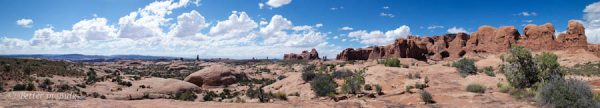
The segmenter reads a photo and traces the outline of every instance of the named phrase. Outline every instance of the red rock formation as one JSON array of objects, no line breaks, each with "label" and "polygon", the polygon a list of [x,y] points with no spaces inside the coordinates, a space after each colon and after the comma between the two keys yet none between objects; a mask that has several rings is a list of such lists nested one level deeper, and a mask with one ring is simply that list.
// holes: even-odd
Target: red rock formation
[{"label": "red rock formation", "polygon": [[574,48],[579,49],[577,48],[582,48],[586,49],[588,45],[587,39],[585,35],[585,30],[582,24],[575,20],[570,20],[568,23],[568,27],[566,33],[562,33],[559,35],[557,40],[561,43],[563,44],[563,48],[568,48],[566,49]]},{"label": "red rock formation", "polygon": [[448,34],[440,36],[422,37],[410,36],[406,38],[396,39],[394,43],[383,46],[373,46],[362,49],[355,49],[349,48],[341,52],[336,59],[341,60],[372,60],[388,58],[414,58],[420,60],[442,60],[448,58],[459,58],[468,53],[492,53],[505,52],[513,45],[517,45],[524,46],[534,51],[562,50],[565,49],[586,49],[595,53],[600,56],[600,45],[588,45],[585,34],[585,30],[582,24],[572,19],[568,24],[568,28],[566,33],[562,33],[558,38],[555,38],[555,29],[552,24],[548,23],[540,26],[531,24],[526,26],[523,31],[525,35],[521,35],[513,26],[508,26],[497,28],[489,26],[482,26],[470,36],[464,33],[454,34]]},{"label": "red rock formation", "polygon": [[529,24],[523,29],[524,35],[518,44],[522,46],[524,46],[530,49],[535,51],[539,51],[556,50],[560,48],[560,44],[555,40],[555,30],[552,24],[548,23],[545,24],[540,26],[538,26],[533,24]]},{"label": "red rock formation", "polygon": [[315,60],[320,59],[317,50],[313,48],[310,52],[306,51],[302,51],[302,53],[300,54],[296,54],[292,53],[288,54],[284,54],[284,60]]}]

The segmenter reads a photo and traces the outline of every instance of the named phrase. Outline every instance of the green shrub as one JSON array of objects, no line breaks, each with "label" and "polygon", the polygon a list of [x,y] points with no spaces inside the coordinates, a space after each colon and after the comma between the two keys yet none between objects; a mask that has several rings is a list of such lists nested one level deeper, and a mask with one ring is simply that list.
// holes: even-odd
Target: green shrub
[{"label": "green shrub", "polygon": [[557,60],[558,60],[558,56],[552,53],[544,52],[542,54],[538,55],[535,57],[535,61],[537,65],[537,69],[539,70],[538,77],[539,81],[543,83],[549,80],[553,77],[561,78],[563,77],[565,72],[562,71],[560,67],[560,65]]},{"label": "green shrub", "polygon": [[427,85],[419,83],[420,82],[416,82],[414,87],[418,89],[421,89],[422,90],[427,87]]},{"label": "green shrub", "polygon": [[355,74],[350,77],[345,79],[345,82],[343,86],[342,85],[342,89],[345,93],[354,94],[360,93],[362,89],[361,87],[364,86],[365,82],[364,74],[364,70],[360,70]]},{"label": "green shrub", "polygon": [[503,93],[507,93],[514,89],[514,88],[509,85],[504,85],[500,84],[498,87],[499,91]]},{"label": "green shrub", "polygon": [[383,63],[385,66],[390,67],[401,67],[401,65],[400,60],[399,60],[396,58],[387,58],[389,59],[385,59]]},{"label": "green shrub", "polygon": [[94,91],[91,95],[92,97],[97,98],[101,96],[99,93],[95,92]]},{"label": "green shrub", "polygon": [[545,107],[568,108],[587,108],[600,107],[597,101],[594,100],[594,95],[591,90],[587,83],[583,81],[572,79],[566,79],[568,80],[560,79],[553,79],[548,81],[542,88],[538,90],[538,94],[537,99],[538,103]]},{"label": "green shrub", "polygon": [[177,100],[190,101],[194,101],[197,97],[197,95],[191,90],[182,90],[184,91],[180,91],[176,93],[174,98]]},{"label": "green shrub", "polygon": [[473,60],[468,59],[464,58],[459,60],[458,61],[453,63],[452,66],[457,68],[459,73],[462,77],[466,77],[467,75],[476,74],[477,69],[476,68]]},{"label": "green shrub", "polygon": [[505,74],[506,78],[510,85],[516,88],[524,88],[531,87],[536,83],[539,81],[537,74],[538,72],[536,65],[532,58],[530,51],[524,47],[520,46],[514,46],[509,49],[509,54],[503,57],[502,71]]},{"label": "green shrub", "polygon": [[349,77],[351,77],[353,74],[350,70],[346,69],[345,69],[338,71],[334,71],[332,74],[333,77],[337,79],[343,79]]},{"label": "green shrub", "polygon": [[375,89],[377,93],[377,94],[381,95],[385,94],[382,92],[382,88],[378,83],[376,86],[375,84]]},{"label": "green shrub", "polygon": [[306,67],[305,67],[303,71],[302,76],[301,76],[304,81],[307,82],[311,81],[316,77],[316,73],[314,72],[316,67],[315,65],[310,65]]},{"label": "green shrub", "polygon": [[51,91],[52,89],[51,85],[54,84],[53,82],[46,78],[47,79],[42,80],[44,81],[37,86],[48,91]]},{"label": "green shrub", "polygon": [[318,97],[319,96],[327,96],[328,94],[335,93],[337,85],[333,80],[333,79],[331,76],[327,75],[317,75],[314,80],[310,83],[312,89]]},{"label": "green shrub", "polygon": [[478,84],[470,84],[466,87],[466,91],[476,93],[484,93],[486,89],[486,87],[482,85]]},{"label": "green shrub", "polygon": [[405,92],[408,93],[412,93],[410,90],[414,88],[414,86],[405,86]]},{"label": "green shrub", "polygon": [[[210,91],[206,92],[207,93],[203,96],[203,100],[206,101],[213,101],[213,98],[218,96],[215,92],[211,91]],[[178,98],[177,100],[179,100]]]},{"label": "green shrub", "polygon": [[97,76],[95,70],[92,68],[91,67],[87,73],[86,84],[95,84],[93,83],[97,82]]},{"label": "green shrub", "polygon": [[286,78],[286,76],[285,76],[281,75],[283,76],[278,76],[277,78],[278,80],[282,80]]},{"label": "green shrub", "polygon": [[420,94],[421,100],[427,104],[431,103],[435,103],[435,102],[432,97],[430,93],[424,90],[422,90]]},{"label": "green shrub", "polygon": [[13,86],[13,91],[31,91],[35,90],[35,87],[33,83],[31,82],[30,82],[26,84],[17,84]]},{"label": "green shrub", "polygon": [[484,73],[489,76],[494,77],[495,77],[495,73],[494,72],[493,67],[489,66],[488,67],[484,67],[483,70]]},{"label": "green shrub", "polygon": [[286,94],[282,92],[278,92],[274,94],[274,97],[281,100],[287,100],[287,94]]}]

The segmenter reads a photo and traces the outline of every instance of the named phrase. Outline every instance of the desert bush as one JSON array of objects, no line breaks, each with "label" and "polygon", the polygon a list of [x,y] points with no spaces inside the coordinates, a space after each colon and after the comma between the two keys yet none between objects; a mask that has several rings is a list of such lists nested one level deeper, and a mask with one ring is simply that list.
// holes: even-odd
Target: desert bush
[{"label": "desert bush", "polygon": [[524,88],[531,87],[536,83],[539,81],[537,74],[538,72],[536,65],[532,58],[530,51],[524,47],[520,46],[514,46],[509,49],[509,54],[503,57],[502,71],[505,75],[510,85],[516,88]]},{"label": "desert bush", "polygon": [[557,60],[558,60],[558,56],[552,53],[544,52],[541,54],[536,56],[535,59],[536,65],[539,72],[538,75],[538,79],[539,79],[541,83],[543,83],[549,80],[554,77],[561,78],[564,76],[564,73],[560,67],[560,65]]},{"label": "desert bush", "polygon": [[600,107],[597,101],[594,100],[594,95],[591,90],[587,83],[583,81],[572,79],[560,79],[551,79],[541,88],[538,91],[537,99],[538,103],[545,107],[568,108],[585,108]]},{"label": "desert bush", "polygon": [[314,80],[310,83],[312,89],[318,97],[319,96],[326,96],[329,94],[335,93],[337,85],[333,80],[333,79],[331,76],[327,75],[318,75],[320,76],[316,76]]},{"label": "desert bush", "polygon": [[421,100],[427,104],[431,103],[435,103],[435,101],[433,99],[432,95],[428,92],[424,90],[422,90],[420,94]]},{"label": "desert bush", "polygon": [[184,91],[180,91],[175,94],[174,99],[178,100],[187,101],[194,101],[197,97],[197,95],[191,90],[182,90]]},{"label": "desert bush", "polygon": [[401,65],[400,60],[399,60],[396,58],[387,58],[389,59],[385,59],[383,62],[384,65],[388,67],[401,67]]},{"label": "desert bush", "polygon": [[52,89],[51,85],[54,84],[53,82],[46,78],[47,79],[44,79],[42,83],[38,84],[38,87],[44,89],[48,91],[51,91]]},{"label": "desert bush", "polygon": [[588,62],[586,63],[581,64],[577,64],[574,66],[569,68],[565,68],[565,69],[568,73],[569,74],[575,75],[588,76],[600,76],[600,62],[592,63],[593,62]]},{"label": "desert bush", "polygon": [[35,90],[35,87],[33,83],[31,82],[24,84],[15,84],[13,87],[13,91],[31,91]]},{"label": "desert bush", "polygon": [[350,70],[346,69],[342,69],[344,70],[334,71],[332,74],[332,76],[337,79],[342,79],[352,76],[353,74]]},{"label": "desert bush", "polygon": [[377,93],[377,94],[381,95],[385,94],[382,92],[382,88],[378,83],[376,86],[375,84],[375,89]]},{"label": "desert bush", "polygon": [[486,87],[482,85],[478,84],[470,84],[466,87],[466,91],[476,93],[484,93],[486,89]]},{"label": "desert bush", "polygon": [[278,80],[282,80],[286,78],[287,77],[282,75],[277,77]]},{"label": "desert bush", "polygon": [[462,77],[466,77],[468,75],[472,74],[476,74],[477,69],[476,68],[474,64],[474,61],[469,59],[463,58],[459,60],[458,61],[453,63],[452,66],[457,68],[459,73]]},{"label": "desert bush", "polygon": [[423,89],[427,87],[427,85],[419,83],[420,82],[416,82],[414,86],[415,88],[423,90]]},{"label": "desert bush", "polygon": [[507,85],[499,84],[498,87],[499,91],[503,93],[507,93],[512,90],[515,89],[509,85]]},{"label": "desert bush", "polygon": [[94,91],[91,95],[92,97],[97,98],[101,96],[99,93],[95,92]]},{"label": "desert bush", "polygon": [[316,68],[316,66],[314,65],[310,65],[305,67],[304,68],[302,75],[302,79],[306,82],[312,81],[316,76],[316,73],[314,72]]},{"label": "desert bush", "polygon": [[100,98],[102,99],[106,99],[106,96],[105,95],[101,95]]},{"label": "desert bush", "polygon": [[345,79],[345,82],[343,86],[342,85],[342,89],[345,93],[354,94],[360,93],[362,89],[362,85],[363,87],[365,83],[364,72],[364,70],[360,70],[355,74],[350,77]]},{"label": "desert bush", "polygon": [[405,86],[405,92],[408,93],[412,93],[410,90],[414,88],[414,86]]},{"label": "desert bush", "polygon": [[281,100],[287,100],[287,94],[286,94],[282,92],[278,92],[276,93],[275,93],[273,97],[274,97]]},{"label": "desert bush", "polygon": [[0,83],[0,92],[4,92],[4,90],[3,83]]},{"label": "desert bush", "polygon": [[93,83],[97,82],[97,76],[95,70],[92,68],[91,67],[87,73],[86,84],[95,84]]},{"label": "desert bush", "polygon": [[203,100],[206,101],[213,101],[213,98],[218,96],[215,92],[211,91],[210,91],[206,92],[207,93],[203,96]]},{"label": "desert bush", "polygon": [[483,70],[484,73],[489,76],[494,77],[495,77],[495,73],[494,72],[493,67],[489,66],[488,67],[484,67]]}]

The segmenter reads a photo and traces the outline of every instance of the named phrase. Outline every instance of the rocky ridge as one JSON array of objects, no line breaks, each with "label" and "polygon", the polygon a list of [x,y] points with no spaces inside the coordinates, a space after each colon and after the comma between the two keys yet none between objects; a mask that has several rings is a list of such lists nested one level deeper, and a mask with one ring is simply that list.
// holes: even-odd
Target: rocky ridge
[{"label": "rocky ridge", "polygon": [[432,60],[437,61],[447,59],[454,59],[459,58],[468,53],[494,53],[505,52],[513,45],[523,46],[535,51],[567,50],[578,49],[584,49],[594,53],[600,57],[600,50],[599,45],[589,44],[586,39],[585,33],[585,29],[581,23],[575,20],[568,21],[568,27],[566,33],[560,33],[558,37],[555,34],[555,29],[553,25],[549,23],[542,25],[538,25],[530,24],[525,27],[522,36],[514,26],[506,26],[498,28],[487,26],[480,26],[477,31],[469,35],[465,33],[450,34],[446,34],[439,36],[432,36],[424,37],[410,36],[403,38],[396,39],[393,43],[383,46],[372,46],[365,48],[347,48],[337,55],[336,60],[373,60],[387,58],[413,58],[419,60]]}]

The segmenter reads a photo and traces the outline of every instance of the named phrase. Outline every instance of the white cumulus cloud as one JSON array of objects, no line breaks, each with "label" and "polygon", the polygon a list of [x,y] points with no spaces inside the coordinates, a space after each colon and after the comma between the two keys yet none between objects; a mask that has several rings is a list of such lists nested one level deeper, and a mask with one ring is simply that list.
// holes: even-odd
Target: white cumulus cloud
[{"label": "white cumulus cloud", "polygon": [[177,22],[175,26],[168,32],[169,36],[180,37],[187,37],[201,35],[203,34],[197,34],[201,31],[200,30],[208,26],[205,21],[205,18],[195,10],[192,10],[191,12],[185,13],[182,14],[177,17]]},{"label": "white cumulus cloud", "polygon": [[27,28],[31,28],[33,26],[32,23],[33,25],[33,20],[31,19],[20,19],[16,21],[16,24],[23,27]]},{"label": "white cumulus cloud", "polygon": [[600,43],[600,2],[596,2],[586,6],[587,7],[583,10],[584,14],[584,21],[582,21],[586,29],[585,30],[588,42],[597,44]]},{"label": "white cumulus cloud", "polygon": [[405,38],[410,35],[411,35],[410,29],[407,25],[403,25],[393,30],[391,30],[384,32],[378,30],[369,32],[365,30],[354,31],[349,33],[348,36],[349,37],[356,39],[360,39],[360,43],[367,45],[383,45],[388,44],[394,41],[395,39],[400,38]]},{"label": "white cumulus cloud", "polygon": [[276,8],[278,8],[284,5],[290,4],[292,1],[293,0],[269,0],[265,3],[271,7]]},{"label": "white cumulus cloud", "polygon": [[451,28],[450,28],[446,31],[449,33],[455,33],[453,34],[458,33],[470,33],[468,32],[463,28],[461,27],[453,27]]}]

